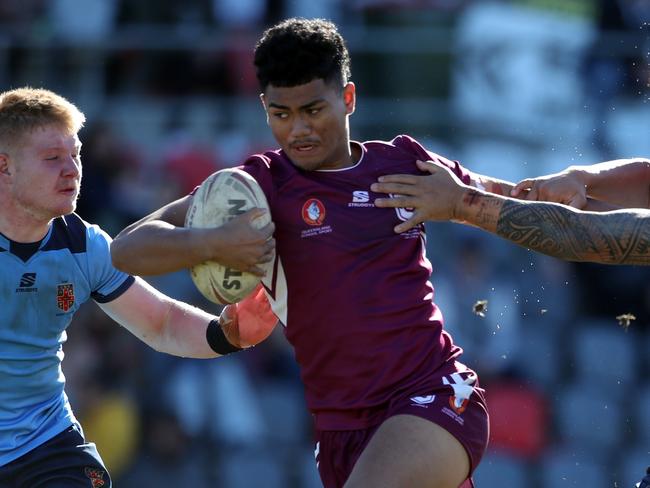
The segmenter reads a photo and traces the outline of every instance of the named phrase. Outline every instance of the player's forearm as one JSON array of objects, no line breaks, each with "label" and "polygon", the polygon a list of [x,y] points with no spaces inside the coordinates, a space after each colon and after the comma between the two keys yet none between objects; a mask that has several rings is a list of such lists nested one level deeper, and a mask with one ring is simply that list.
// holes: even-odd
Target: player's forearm
[{"label": "player's forearm", "polygon": [[214,251],[209,245],[208,230],[177,227],[162,221],[150,221],[133,228],[127,228],[115,238],[111,245],[111,254],[114,266],[123,271],[136,275],[157,275],[185,269],[208,260]]},{"label": "player's forearm", "polygon": [[627,210],[603,213],[581,212],[566,206],[541,202],[521,201],[492,195],[472,189],[465,192],[456,212],[456,219],[481,228],[524,247],[564,260],[575,261],[587,261],[608,264],[629,264],[646,265],[650,264],[650,212],[643,210]]},{"label": "player's forearm", "polygon": [[216,317],[188,304],[175,300],[155,289],[140,277],[136,277],[135,282],[121,295],[114,300],[98,304],[108,315],[138,338],[157,351],[184,357],[208,358],[217,356],[207,343],[206,332],[209,323]]},{"label": "player's forearm", "polygon": [[471,184],[475,187],[490,193],[493,193],[499,195],[510,195],[510,192],[515,185],[511,182],[489,176],[478,174],[471,174]]},{"label": "player's forearm", "polygon": [[472,188],[466,188],[463,192],[459,201],[455,208],[453,220],[463,223],[478,227],[492,233],[496,233],[498,220],[502,207],[506,200],[504,196],[498,196],[488,192]]},{"label": "player's forearm", "polygon": [[203,358],[213,358],[219,356],[210,347],[206,338],[206,331],[210,321],[218,318],[199,309],[177,301],[173,301],[168,312],[163,319],[157,343],[153,347],[158,351],[182,357]]},{"label": "player's forearm", "polygon": [[650,208],[650,160],[638,158],[636,159],[626,159],[609,161],[588,166],[575,166],[568,169],[586,186],[587,196],[605,202],[625,208]]}]

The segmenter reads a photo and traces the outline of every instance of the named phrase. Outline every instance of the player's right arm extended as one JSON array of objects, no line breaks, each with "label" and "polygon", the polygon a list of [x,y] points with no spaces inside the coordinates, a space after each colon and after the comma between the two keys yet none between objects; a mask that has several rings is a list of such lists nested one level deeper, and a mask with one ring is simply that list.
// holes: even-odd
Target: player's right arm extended
[{"label": "player's right arm extended", "polygon": [[272,237],[274,228],[272,223],[261,229],[255,229],[250,222],[260,216],[263,210],[253,209],[235,218],[219,228],[205,229],[189,228],[184,227],[185,216],[191,202],[191,196],[186,196],[159,209],[127,227],[118,234],[111,244],[111,254],[114,266],[121,270],[134,275],[157,275],[185,269],[206,261],[212,260],[237,269],[250,272],[261,276],[264,272],[256,265],[271,260],[275,243]]},{"label": "player's right arm extended", "polygon": [[612,210],[618,208],[650,208],[650,160],[641,158],[615,160],[584,166],[572,166],[558,173],[522,180],[512,189],[511,196],[528,200],[539,200],[556,202],[587,210]]},{"label": "player's right arm extended", "polygon": [[277,323],[277,318],[273,313],[261,287],[239,303],[226,306],[219,318],[188,304],[171,298],[155,289],[141,278],[136,277],[135,282],[120,296],[110,302],[98,304],[113,319],[151,347],[158,351],[183,357],[209,358],[230,353],[256,344],[268,337]]}]

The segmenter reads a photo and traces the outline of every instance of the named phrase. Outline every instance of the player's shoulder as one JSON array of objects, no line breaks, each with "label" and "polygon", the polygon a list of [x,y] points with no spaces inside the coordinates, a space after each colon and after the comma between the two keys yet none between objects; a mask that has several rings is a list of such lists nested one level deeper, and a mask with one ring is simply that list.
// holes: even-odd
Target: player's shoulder
[{"label": "player's shoulder", "polygon": [[256,153],[248,156],[241,166],[246,167],[258,167],[267,169],[270,168],[271,162],[271,158],[269,154],[265,153]]},{"label": "player's shoulder", "polygon": [[79,253],[86,252],[87,246],[89,224],[75,213],[55,218],[52,223],[52,231],[49,239],[43,248],[44,251],[49,251],[67,249],[73,253]]},{"label": "player's shoulder", "polygon": [[423,161],[432,159],[447,165],[452,168],[456,167],[458,161],[453,161],[429,149],[415,138],[409,135],[401,134],[388,141],[367,141],[364,144],[369,151],[373,150],[383,154],[384,158],[388,154],[392,154],[396,157],[416,158]]},{"label": "player's shoulder", "polygon": [[426,152],[422,144],[418,142],[415,138],[405,134],[400,134],[389,140],[374,140],[364,141],[363,146],[369,151],[407,153],[411,154],[416,153]]},{"label": "player's shoulder", "polygon": [[98,240],[105,241],[110,241],[110,237],[98,225],[89,223],[83,219],[76,213],[72,213],[67,215],[55,218],[52,224],[52,232],[48,241],[43,248],[44,251],[59,250],[67,249],[74,254],[87,252],[89,245]]},{"label": "player's shoulder", "polygon": [[240,168],[252,175],[261,184],[266,188],[266,184],[272,181],[274,186],[281,185],[296,175],[297,170],[283,151],[279,150],[270,150],[263,153],[254,154],[249,157]]},{"label": "player's shoulder", "polygon": [[429,153],[420,143],[410,136],[406,135],[399,135],[390,140],[370,140],[362,143],[364,150],[364,157],[382,167],[389,166],[391,171],[418,171],[414,161],[419,160],[426,160],[430,159]]},{"label": "player's shoulder", "polygon": [[268,150],[264,152],[255,153],[248,156],[248,157],[244,162],[242,166],[249,167],[259,167],[269,169],[277,165],[281,165],[289,162],[284,153],[279,149],[274,150]]}]

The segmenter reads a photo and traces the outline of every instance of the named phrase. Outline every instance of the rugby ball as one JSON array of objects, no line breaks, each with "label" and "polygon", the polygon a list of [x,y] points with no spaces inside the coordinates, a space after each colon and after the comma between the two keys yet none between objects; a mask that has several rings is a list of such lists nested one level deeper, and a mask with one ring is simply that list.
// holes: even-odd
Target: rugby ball
[{"label": "rugby ball", "polygon": [[[251,222],[257,228],[262,228],[271,221],[269,207],[264,193],[255,179],[244,171],[236,168],[228,168],[216,172],[206,179],[199,187],[193,197],[192,203],[186,215],[185,226],[192,228],[203,228],[220,227],[237,216],[255,207],[266,209],[267,213]],[[250,294],[261,281],[258,276],[227,267],[217,262],[209,261],[195,266],[190,269],[192,280],[199,291],[209,300],[218,304],[226,304],[238,302]],[[267,264],[271,268],[274,259]]]}]

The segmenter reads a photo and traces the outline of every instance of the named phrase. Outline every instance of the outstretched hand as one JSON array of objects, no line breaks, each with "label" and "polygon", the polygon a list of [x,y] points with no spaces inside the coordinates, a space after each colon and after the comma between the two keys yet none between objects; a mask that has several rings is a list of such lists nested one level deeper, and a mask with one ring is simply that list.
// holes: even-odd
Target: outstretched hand
[{"label": "outstretched hand", "polygon": [[220,227],[214,229],[212,245],[214,260],[228,267],[251,273],[257,276],[263,277],[265,273],[260,265],[269,262],[275,258],[275,242],[273,235],[275,227],[272,222],[259,229],[255,227],[254,222],[265,214],[266,210],[254,208],[236,217]]},{"label": "outstretched hand", "polygon": [[564,171],[559,173],[533,178],[524,179],[515,185],[511,192],[511,197],[527,200],[535,200],[553,202],[564,204],[579,209],[584,209],[587,204],[587,195],[586,186],[579,178],[576,172],[568,171]]},{"label": "outstretched hand", "polygon": [[442,221],[454,219],[457,205],[462,197],[463,191],[466,187],[451,171],[448,167],[434,161],[417,161],[418,168],[431,174],[425,176],[401,174],[381,176],[379,182],[371,185],[371,191],[390,194],[391,198],[377,198],[374,203],[378,207],[413,209],[412,217],[395,227],[395,232],[399,233],[404,232],[428,220]]},{"label": "outstretched hand", "polygon": [[226,305],[220,316],[220,323],[225,336],[232,345],[242,348],[254,346],[266,339],[272,332],[278,321],[277,317],[272,310],[262,285],[260,284],[252,293],[238,303]]}]

